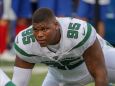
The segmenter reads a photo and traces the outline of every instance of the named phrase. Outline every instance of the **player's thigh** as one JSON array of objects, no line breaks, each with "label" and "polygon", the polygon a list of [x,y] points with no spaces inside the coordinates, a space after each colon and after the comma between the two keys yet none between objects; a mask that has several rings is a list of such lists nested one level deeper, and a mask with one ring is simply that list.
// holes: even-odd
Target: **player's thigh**
[{"label": "player's thigh", "polygon": [[105,61],[108,73],[109,79],[111,82],[115,82],[115,48],[110,47],[106,47],[105,49],[104,47],[104,53]]},{"label": "player's thigh", "polygon": [[59,86],[59,82],[52,76],[54,75],[51,75],[48,71],[48,73],[45,78],[43,82],[42,86]]},{"label": "player's thigh", "polygon": [[72,82],[68,83],[68,82],[63,85],[66,86],[84,86],[94,81],[91,75],[90,74],[86,75],[86,76],[82,78],[77,81]]}]

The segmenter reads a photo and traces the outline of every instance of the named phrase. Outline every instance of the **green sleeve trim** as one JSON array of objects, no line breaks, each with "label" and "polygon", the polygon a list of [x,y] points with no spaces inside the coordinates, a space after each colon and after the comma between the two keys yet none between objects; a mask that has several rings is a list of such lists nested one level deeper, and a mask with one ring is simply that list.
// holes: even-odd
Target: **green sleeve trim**
[{"label": "green sleeve trim", "polygon": [[76,46],[71,49],[73,49],[77,48],[83,45],[89,38],[91,34],[92,30],[92,28],[90,24],[88,22],[87,24],[87,32],[85,37],[80,43],[79,42],[77,46],[76,44]]},{"label": "green sleeve trim", "polygon": [[17,86],[11,81],[10,81],[4,86]]},{"label": "green sleeve trim", "polygon": [[33,56],[37,56],[38,55],[29,54],[25,52],[25,51],[20,48],[19,47],[16,43],[14,43],[14,47],[16,51],[25,56],[29,57]]}]

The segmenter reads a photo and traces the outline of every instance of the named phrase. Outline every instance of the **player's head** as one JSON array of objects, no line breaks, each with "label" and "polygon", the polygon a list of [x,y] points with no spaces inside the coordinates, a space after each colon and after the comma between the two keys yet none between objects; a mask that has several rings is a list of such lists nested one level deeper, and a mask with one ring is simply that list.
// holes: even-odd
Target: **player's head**
[{"label": "player's head", "polygon": [[42,47],[44,47],[48,45],[53,45],[59,42],[60,38],[60,29],[59,31],[60,26],[57,20],[56,19],[56,18],[53,12],[51,12],[53,11],[47,8],[40,8],[38,9],[34,12],[32,19],[33,31],[33,32],[37,40]]}]

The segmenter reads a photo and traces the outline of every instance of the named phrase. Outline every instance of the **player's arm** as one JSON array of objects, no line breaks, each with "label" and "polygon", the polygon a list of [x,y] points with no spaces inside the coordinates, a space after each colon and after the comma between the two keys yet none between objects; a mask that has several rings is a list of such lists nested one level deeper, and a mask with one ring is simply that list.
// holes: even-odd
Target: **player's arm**
[{"label": "player's arm", "polygon": [[1,68],[0,71],[0,86],[17,86],[13,83],[12,82],[10,79]]},{"label": "player's arm", "polygon": [[93,45],[86,50],[83,55],[83,56],[85,60],[85,62],[90,73],[93,77],[95,82],[95,86],[107,86],[108,84],[108,79],[107,72],[104,59],[104,56],[99,42],[98,39],[96,39]]},{"label": "player's arm", "polygon": [[28,83],[30,79],[32,71],[33,66],[34,68],[34,63],[30,63],[25,61],[21,59],[17,56],[16,57],[15,64],[13,73],[13,77],[12,80],[14,84],[15,82],[16,86],[28,86]]}]

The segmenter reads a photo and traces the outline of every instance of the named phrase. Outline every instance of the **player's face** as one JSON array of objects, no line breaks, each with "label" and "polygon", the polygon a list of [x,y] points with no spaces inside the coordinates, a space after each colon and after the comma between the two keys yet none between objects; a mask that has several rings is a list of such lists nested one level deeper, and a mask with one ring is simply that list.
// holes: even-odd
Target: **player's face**
[{"label": "player's face", "polygon": [[33,23],[33,32],[37,41],[38,41],[41,47],[45,47],[45,46],[54,44],[56,40],[57,35],[57,31],[58,25],[54,23],[48,23],[42,22],[40,23]]}]

